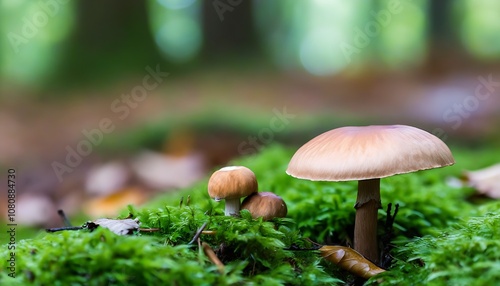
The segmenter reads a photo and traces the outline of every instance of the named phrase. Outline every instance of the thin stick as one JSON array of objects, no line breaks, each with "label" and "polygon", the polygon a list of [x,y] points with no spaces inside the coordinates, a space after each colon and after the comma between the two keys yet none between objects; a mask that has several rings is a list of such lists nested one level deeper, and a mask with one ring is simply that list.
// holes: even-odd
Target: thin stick
[{"label": "thin stick", "polygon": [[159,228],[139,228],[138,230],[141,232],[156,232],[160,230]]},{"label": "thin stick", "polygon": [[205,222],[197,231],[193,238],[188,244],[193,244],[199,237],[206,226],[207,226],[208,222]]},{"label": "thin stick", "polygon": [[306,238],[304,239],[308,241],[319,248],[320,248],[324,245],[315,242],[313,241],[309,238]]},{"label": "thin stick", "polygon": [[82,227],[61,227],[59,228],[49,228],[45,230],[48,232],[55,232],[67,230],[80,230],[84,228]]},{"label": "thin stick", "polygon": [[324,245],[319,244],[315,242],[308,238],[305,238],[305,240],[313,244],[313,247],[309,248],[300,248],[297,246],[293,244],[289,247],[288,248],[284,248],[284,250],[295,251],[310,251],[317,250],[324,246]]},{"label": "thin stick", "polygon": [[209,230],[204,230],[200,233],[206,235],[216,235],[217,233],[217,231]]},{"label": "thin stick", "polygon": [[58,209],[58,214],[62,219],[63,220],[63,224],[67,227],[72,227],[72,225],[68,218],[67,217],[62,209],[60,209],[59,211]]},{"label": "thin stick", "polygon": [[203,242],[202,243],[202,247],[205,254],[210,260],[210,261],[216,265],[220,273],[223,274],[224,272],[224,265],[217,256],[213,250],[207,243]]},{"label": "thin stick", "polygon": [[394,214],[391,214],[392,206],[389,202],[387,209],[387,215],[385,225],[385,233],[382,238],[383,250],[382,248],[380,266],[384,268],[389,268],[391,265],[393,257],[391,256],[390,252],[394,246],[390,243],[394,235],[393,229],[393,225],[397,214],[399,209],[399,204],[395,204]]},{"label": "thin stick", "polygon": [[292,247],[284,248],[283,249],[283,250],[292,251],[314,251],[319,249],[319,247],[305,248],[301,248],[294,246],[290,246]]}]

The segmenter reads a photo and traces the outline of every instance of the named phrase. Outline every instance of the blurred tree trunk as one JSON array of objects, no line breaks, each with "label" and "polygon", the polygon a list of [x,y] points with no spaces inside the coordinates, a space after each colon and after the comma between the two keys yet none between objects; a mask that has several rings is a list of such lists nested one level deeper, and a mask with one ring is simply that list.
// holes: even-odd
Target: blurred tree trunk
[{"label": "blurred tree trunk", "polygon": [[253,23],[252,2],[248,0],[210,0],[208,1],[203,1],[202,14],[202,21],[204,38],[204,51],[205,55],[221,55],[252,52],[259,48]]},{"label": "blurred tree trunk", "polygon": [[429,1],[429,7],[428,14],[429,22],[428,47],[427,58],[424,64],[424,72],[432,76],[437,76],[451,71],[457,68],[457,64],[461,64],[462,66],[472,64],[467,59],[471,56],[465,51],[459,38],[459,28],[454,24],[451,12],[453,1],[447,0],[441,0],[437,1]]},{"label": "blurred tree trunk", "polygon": [[156,47],[152,34],[149,27],[146,1],[126,0],[116,1],[87,0],[79,1],[76,10],[76,21],[72,37],[69,40],[66,58],[62,60],[61,76],[74,79],[80,82],[94,82],[98,80],[120,78],[124,75],[142,73],[147,65],[154,65],[163,61]]}]

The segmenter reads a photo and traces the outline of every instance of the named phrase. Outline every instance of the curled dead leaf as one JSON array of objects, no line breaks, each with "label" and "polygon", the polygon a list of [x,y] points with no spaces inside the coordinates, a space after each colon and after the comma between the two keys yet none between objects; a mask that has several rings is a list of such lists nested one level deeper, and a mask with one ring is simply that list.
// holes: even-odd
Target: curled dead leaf
[{"label": "curled dead leaf", "polygon": [[324,245],[319,250],[323,258],[354,274],[363,278],[368,279],[373,276],[386,271],[373,263],[354,250],[348,247],[340,246],[334,246]]}]

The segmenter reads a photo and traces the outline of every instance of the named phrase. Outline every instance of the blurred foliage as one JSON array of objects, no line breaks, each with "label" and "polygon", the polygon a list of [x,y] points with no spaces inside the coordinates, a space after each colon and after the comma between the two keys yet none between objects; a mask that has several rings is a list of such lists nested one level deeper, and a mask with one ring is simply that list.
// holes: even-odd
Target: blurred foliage
[{"label": "blurred foliage", "polygon": [[147,2],[150,15],[149,20],[156,44],[160,50],[166,57],[171,59],[175,62],[185,62],[195,57],[199,51],[202,45],[201,12],[201,1],[187,0],[168,1],[160,0],[151,0]]},{"label": "blurred foliage", "polygon": [[64,44],[75,26],[76,6],[74,1],[68,1],[62,4],[57,1],[40,1],[42,2],[0,0],[0,30],[4,36],[0,40],[0,74],[7,80],[12,80],[17,83],[30,85],[39,84],[50,77],[60,64],[62,59],[60,55],[66,51]]},{"label": "blurred foliage", "polygon": [[[416,66],[423,61],[427,52],[427,48],[426,39],[429,27],[428,26],[429,17],[427,13],[429,10],[429,1],[425,0],[401,2],[401,12],[386,15],[382,15],[383,11],[387,11],[387,7],[394,5],[392,0],[381,0],[378,6],[379,10],[372,10],[370,15],[381,23],[383,27],[380,33],[380,38],[378,39],[374,48],[377,52],[376,57],[388,66],[398,68],[406,68]],[[400,36],[405,34],[405,38]]]},{"label": "blurred foliage", "polygon": [[[144,66],[159,63],[169,65],[170,70],[179,72],[192,64],[207,64],[199,59],[211,60],[218,50],[240,56],[243,48],[236,43],[250,41],[251,46],[261,47],[269,56],[268,60],[283,70],[303,70],[313,75],[333,75],[350,68],[369,65],[374,62],[383,67],[410,69],[423,63],[436,28],[432,23],[449,22],[454,24],[437,33],[451,42],[450,46],[461,52],[461,45],[473,57],[481,59],[499,59],[500,43],[497,36],[500,26],[496,12],[500,4],[493,0],[474,0],[446,1],[442,4],[435,4],[428,0],[408,1],[379,0],[370,2],[362,1],[310,1],[305,3],[284,1],[254,1],[248,5],[230,1],[224,8],[198,0],[179,0],[175,1],[155,0],[117,4],[94,1],[63,1],[51,0],[36,2],[24,0],[0,0],[0,31],[7,36],[0,39],[0,73],[3,80],[23,86],[40,87],[48,84],[59,88],[72,82],[81,83],[109,81],[140,74]],[[255,27],[242,33],[232,33],[224,26]],[[252,17],[232,17],[243,10]],[[261,57],[260,49],[252,48],[251,55]],[[105,13],[118,7],[121,13]],[[440,5],[444,7],[439,13],[432,13]],[[92,15],[93,21],[82,21]],[[229,42],[223,37],[234,37]],[[212,44],[216,49],[207,49]]]},{"label": "blurred foliage", "polygon": [[465,47],[470,53],[483,60],[489,60],[497,58],[500,54],[500,40],[497,36],[500,29],[500,23],[497,12],[500,8],[500,2],[492,0],[481,0],[477,1],[467,0],[462,0],[458,1],[453,1],[454,18],[459,28],[459,34]]}]

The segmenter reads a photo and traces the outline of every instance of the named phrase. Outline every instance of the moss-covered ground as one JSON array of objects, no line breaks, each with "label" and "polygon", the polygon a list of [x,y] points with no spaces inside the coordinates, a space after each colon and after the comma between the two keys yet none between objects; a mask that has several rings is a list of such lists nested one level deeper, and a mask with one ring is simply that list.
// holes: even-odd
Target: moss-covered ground
[{"label": "moss-covered ground", "polygon": [[[192,188],[160,196],[139,209],[132,206],[123,211],[123,217],[131,214],[140,221],[142,228],[159,228],[154,232],[138,232],[129,236],[118,236],[106,229],[41,233],[32,239],[20,240],[16,246],[16,279],[8,277],[8,251],[5,245],[0,249],[0,285],[176,285],[340,285],[353,280],[353,276],[324,261],[315,250],[300,250],[313,247],[310,240],[323,244],[349,245],[352,240],[357,182],[314,182],[296,179],[286,175],[285,170],[294,150],[280,145],[266,147],[260,154],[238,159],[230,164],[247,166],[254,171],[258,179],[260,191],[271,191],[281,196],[288,204],[288,217],[267,222],[252,219],[248,211],[242,211],[241,217],[224,217],[223,202],[216,203],[207,196],[206,179]],[[393,262],[388,271],[370,279],[367,283],[373,285],[493,285],[500,280],[500,202],[484,200],[480,202],[471,199],[474,192],[470,187],[450,187],[445,181],[451,176],[458,177],[464,169],[477,169],[497,162],[500,153],[492,149],[473,150],[450,146],[458,163],[454,166],[381,179],[381,195],[384,208],[379,211],[380,238],[385,235],[386,208],[388,203],[400,205],[393,229],[394,235],[391,241]],[[226,267],[222,270],[218,269],[205,255],[196,241],[189,245],[197,230],[204,223],[211,234],[200,234],[200,240],[210,244]]]}]

